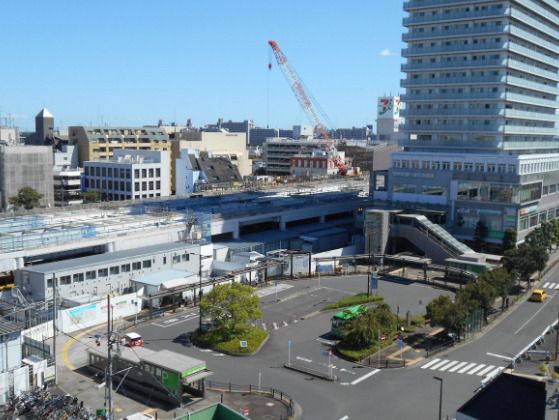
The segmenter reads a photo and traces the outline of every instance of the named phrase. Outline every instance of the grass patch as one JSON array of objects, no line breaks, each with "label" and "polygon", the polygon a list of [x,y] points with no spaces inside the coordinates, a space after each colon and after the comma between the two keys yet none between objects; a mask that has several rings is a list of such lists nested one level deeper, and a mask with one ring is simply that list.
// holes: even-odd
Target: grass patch
[{"label": "grass patch", "polygon": [[[379,348],[377,340],[372,345],[364,348],[359,349],[349,348],[343,346],[343,342],[340,342],[336,347],[336,351],[343,357],[352,361],[360,361],[377,352]],[[381,341],[381,345],[380,346],[381,350],[389,346],[393,343],[393,339],[396,334],[390,334],[385,341]]]},{"label": "grass patch", "polygon": [[[245,354],[252,353],[257,350],[268,335],[266,331],[255,327],[249,327],[245,330],[235,331],[234,332],[215,329],[202,333],[196,331],[193,335],[192,339],[195,344],[199,346],[212,349],[221,352],[232,354]],[[241,348],[240,346],[240,341],[247,341],[247,348]]]},{"label": "grass patch", "polygon": [[383,301],[383,297],[378,295],[372,295],[368,296],[367,293],[358,293],[358,294],[345,297],[333,303],[326,305],[320,310],[323,311],[341,308],[367,303]]}]

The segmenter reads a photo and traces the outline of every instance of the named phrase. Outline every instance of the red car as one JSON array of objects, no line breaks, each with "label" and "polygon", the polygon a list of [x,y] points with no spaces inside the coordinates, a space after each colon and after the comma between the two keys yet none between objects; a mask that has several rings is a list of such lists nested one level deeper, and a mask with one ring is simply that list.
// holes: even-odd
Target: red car
[{"label": "red car", "polygon": [[132,332],[124,335],[124,341],[125,345],[129,347],[142,346],[144,345],[144,340],[139,334]]}]

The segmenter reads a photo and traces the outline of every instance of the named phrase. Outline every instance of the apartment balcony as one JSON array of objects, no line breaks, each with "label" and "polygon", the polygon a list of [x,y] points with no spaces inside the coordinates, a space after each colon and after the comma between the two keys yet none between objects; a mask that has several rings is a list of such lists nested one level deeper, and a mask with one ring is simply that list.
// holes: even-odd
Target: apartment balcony
[{"label": "apartment balcony", "polygon": [[543,4],[544,3],[551,8],[559,12],[559,6],[555,0],[542,0]]},{"label": "apartment balcony", "polygon": [[503,142],[503,150],[507,151],[516,150],[524,150],[528,151],[539,150],[559,150],[559,141],[555,140],[551,140],[547,141],[507,141]]},{"label": "apartment balcony", "polygon": [[546,40],[542,39],[536,35],[525,30],[520,28],[513,24],[514,25],[507,25],[508,31],[509,34],[515,37],[520,38],[523,40],[539,46],[548,50],[554,53],[558,50],[559,46],[559,42],[555,44]]},{"label": "apartment balcony", "polygon": [[464,92],[460,93],[456,92],[450,93],[417,94],[409,94],[401,95],[401,100],[406,103],[413,102],[438,101],[470,101],[473,99],[481,99],[491,101],[504,99],[506,93],[502,92]]},{"label": "apartment balcony", "polygon": [[465,61],[457,61],[449,62],[443,61],[416,63],[406,63],[401,66],[401,71],[406,73],[408,72],[426,70],[447,70],[458,69],[462,70],[468,69],[491,68],[497,68],[504,67],[507,61],[503,57],[498,59],[491,59],[463,62]]},{"label": "apartment balcony", "polygon": [[555,72],[548,71],[539,67],[533,66],[511,58],[505,61],[507,67],[516,70],[521,71],[537,76],[548,79],[554,81],[559,81],[559,74]]},{"label": "apartment balcony", "polygon": [[557,54],[555,54],[555,58],[541,53],[537,51],[528,48],[520,45],[514,42],[510,42],[505,45],[508,47],[509,51],[526,57],[533,60],[538,61],[547,65],[559,68],[559,59],[557,58]]},{"label": "apartment balcony", "polygon": [[493,151],[502,149],[502,141],[498,140],[486,141],[476,141],[472,139],[465,140],[455,140],[451,141],[441,140],[407,140],[401,143],[402,146],[410,148],[433,149],[438,152],[442,149],[458,149],[462,150]]},{"label": "apartment balcony", "polygon": [[510,17],[516,19],[525,24],[554,38],[559,39],[559,31],[555,30],[541,21],[533,18],[521,11],[513,7],[510,11]]},{"label": "apartment balcony", "polygon": [[[526,8],[530,10],[532,12],[538,15],[542,19],[550,21],[550,23],[555,24],[556,24],[556,22],[553,17],[548,11],[537,4],[532,0],[522,0],[520,3]],[[553,8],[557,9],[557,5]]]},{"label": "apartment balcony", "polygon": [[432,55],[450,54],[466,52],[472,53],[474,52],[478,53],[493,52],[501,52],[506,45],[506,42],[503,41],[499,42],[494,42],[483,44],[454,45],[430,47],[429,46],[423,47],[411,47],[402,49],[402,57],[413,57],[427,55],[427,56]]},{"label": "apartment balcony", "polygon": [[487,124],[444,124],[440,123],[436,124],[423,124],[419,126],[413,126],[406,124],[404,125],[403,130],[407,132],[420,133],[473,133],[471,132],[480,133],[489,133],[494,134],[502,131],[503,124],[494,122]]},{"label": "apartment balcony", "polygon": [[408,88],[422,86],[435,86],[464,85],[466,86],[484,84],[500,84],[505,82],[507,76],[501,75],[488,75],[483,77],[479,76],[473,77],[468,76],[462,77],[452,77],[448,78],[444,77],[440,77],[425,79],[416,79],[410,78],[401,80],[401,87]]},{"label": "apartment balcony", "polygon": [[538,91],[543,93],[555,95],[559,95],[559,88],[557,88],[557,85],[553,85],[545,84],[521,78],[514,76],[509,76],[506,80],[507,84],[523,88],[530,90]]},{"label": "apartment balcony", "polygon": [[511,119],[518,119],[543,121],[552,122],[559,122],[559,114],[552,114],[537,112],[533,112],[525,111],[510,109],[504,109],[504,117]]},{"label": "apartment balcony", "polygon": [[402,39],[404,42],[425,40],[425,39],[444,38],[451,38],[482,34],[491,35],[489,34],[499,35],[506,34],[509,30],[509,25],[498,27],[488,26],[490,27],[471,28],[449,29],[447,30],[441,29],[433,31],[428,31],[420,32],[416,30],[412,30],[402,35]]},{"label": "apartment balcony", "polygon": [[507,93],[505,97],[506,102],[507,101],[521,103],[548,108],[559,109],[559,102],[552,100],[526,95],[515,93]]},{"label": "apartment balcony", "polygon": [[455,108],[448,108],[446,109],[408,109],[402,110],[402,116],[408,119],[427,117],[436,117],[438,116],[443,117],[447,116],[460,117],[468,117],[475,116],[493,118],[504,116],[504,110],[495,108],[489,109],[479,108],[481,109]]},{"label": "apartment balcony", "polygon": [[548,135],[551,136],[559,136],[559,129],[552,127],[541,127],[525,126],[507,125],[503,126],[503,133],[507,135],[515,135],[544,136]]},{"label": "apartment balcony", "polygon": [[436,15],[418,16],[410,16],[403,19],[403,25],[407,26],[445,22],[449,22],[459,20],[470,20],[484,18],[495,18],[504,17],[508,15],[510,11],[509,7],[508,8],[493,9],[474,11],[467,12],[459,11],[453,11],[449,13],[437,13]]},{"label": "apartment balcony", "polygon": [[482,0],[423,0],[410,0],[404,2],[404,11],[410,11],[418,9],[425,8],[440,6],[445,5],[451,6],[464,4],[466,5],[485,2]]}]

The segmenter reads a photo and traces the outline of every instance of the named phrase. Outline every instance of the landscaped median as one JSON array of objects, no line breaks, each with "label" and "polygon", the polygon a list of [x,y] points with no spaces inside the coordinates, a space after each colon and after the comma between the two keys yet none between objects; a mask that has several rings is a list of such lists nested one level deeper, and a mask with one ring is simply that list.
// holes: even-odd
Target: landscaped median
[{"label": "landscaped median", "polygon": [[321,311],[325,311],[329,310],[342,308],[356,305],[368,303],[379,302],[385,299],[379,295],[369,295],[366,293],[358,293],[358,294],[345,297],[333,303],[327,305],[322,308]]},{"label": "landscaped median", "polygon": [[268,336],[267,332],[259,328],[253,327],[249,327],[242,330],[234,331],[218,329],[214,329],[201,333],[197,331],[193,334],[192,339],[193,343],[200,347],[207,348],[223,353],[242,356],[251,355],[257,352],[267,340]]}]

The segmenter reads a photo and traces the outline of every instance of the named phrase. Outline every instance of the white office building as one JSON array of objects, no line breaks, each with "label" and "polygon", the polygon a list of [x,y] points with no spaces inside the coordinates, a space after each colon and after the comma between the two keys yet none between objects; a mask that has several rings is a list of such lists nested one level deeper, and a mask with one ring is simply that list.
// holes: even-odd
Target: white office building
[{"label": "white office building", "polygon": [[92,191],[100,193],[102,199],[111,200],[121,200],[140,199],[169,196],[171,192],[169,182],[170,161],[168,152],[145,150],[114,150],[114,157],[108,160],[84,161],[84,172],[85,176],[84,187],[86,191]]}]

